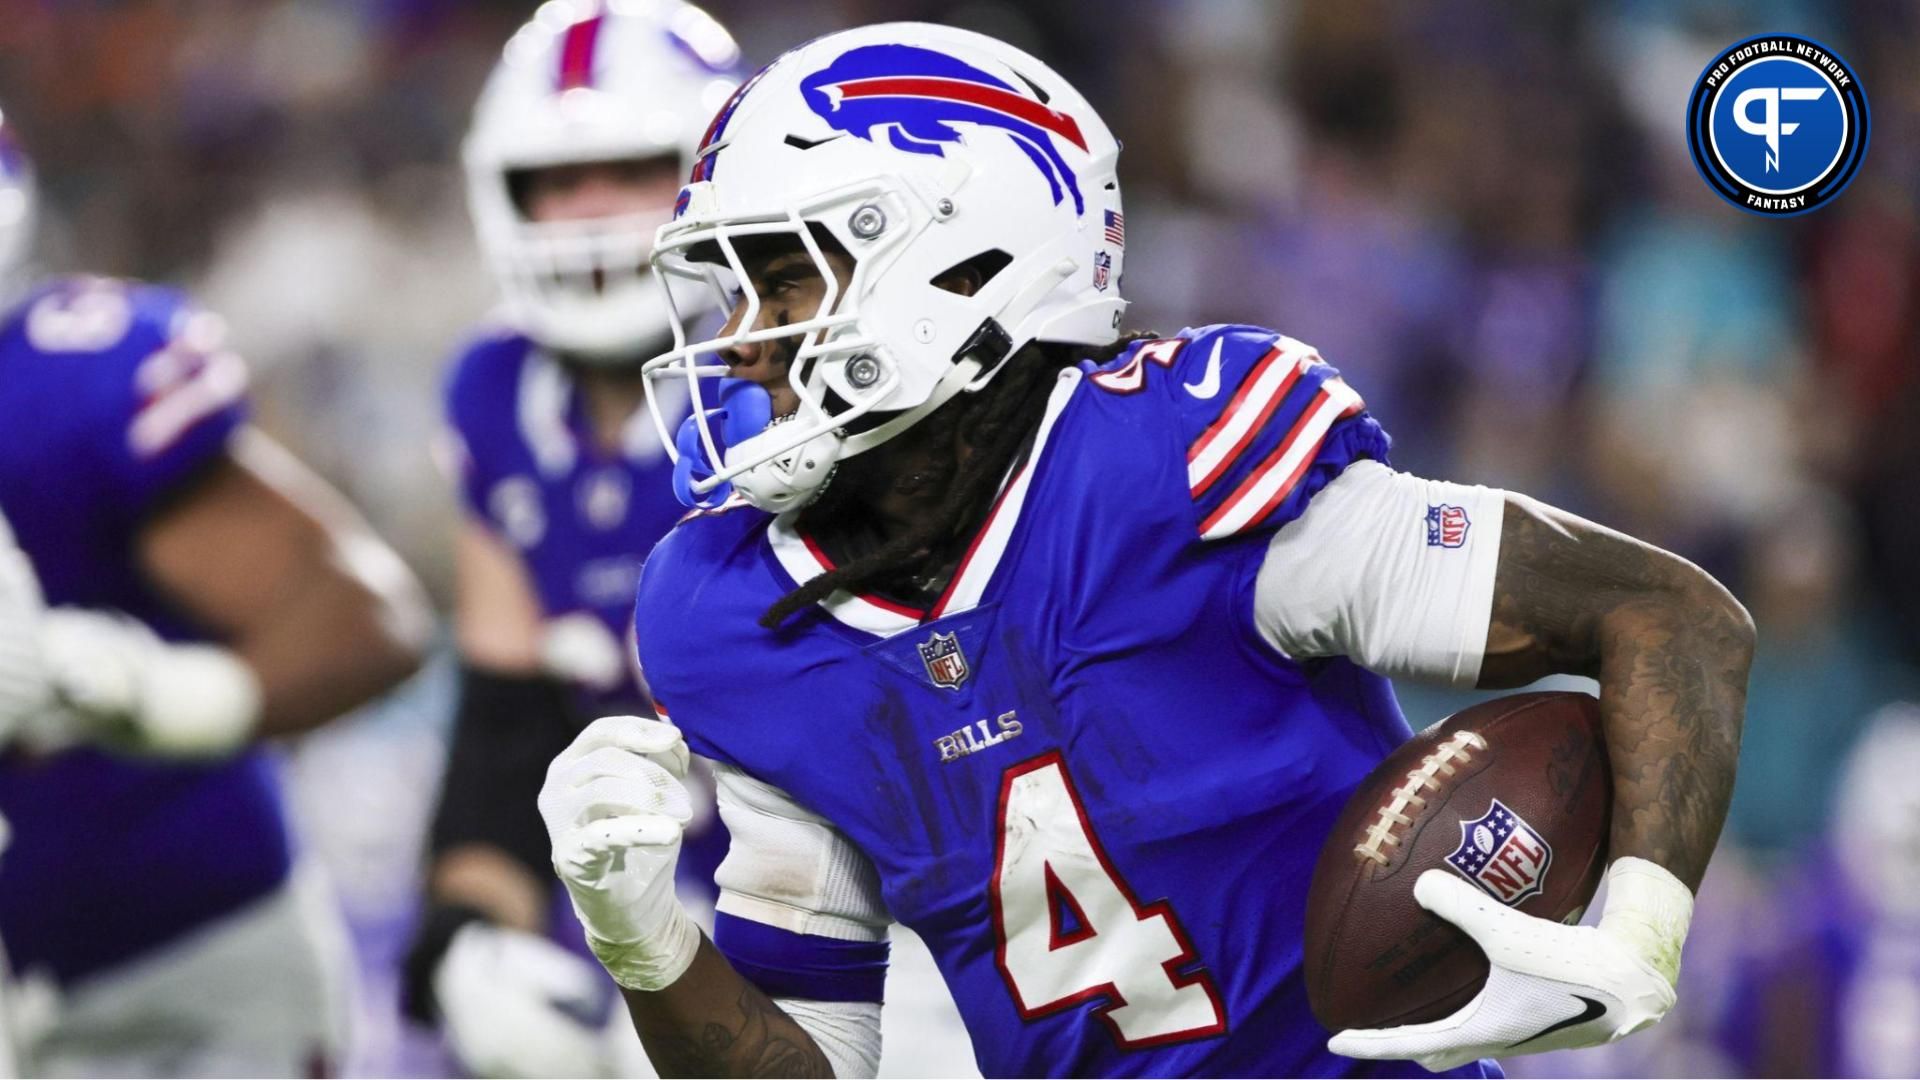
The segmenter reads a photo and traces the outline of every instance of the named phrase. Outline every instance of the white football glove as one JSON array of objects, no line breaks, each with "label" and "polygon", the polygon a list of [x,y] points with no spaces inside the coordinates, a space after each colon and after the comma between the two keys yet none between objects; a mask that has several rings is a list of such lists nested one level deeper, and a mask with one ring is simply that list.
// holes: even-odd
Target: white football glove
[{"label": "white football glove", "polygon": [[473,1075],[485,1077],[598,1077],[615,1075],[604,1034],[615,1005],[615,992],[593,964],[540,936],[474,921],[461,928],[453,937],[432,981],[449,1047]]},{"label": "white football glove", "polygon": [[1571,926],[1524,914],[1501,904],[1448,871],[1429,870],[1420,875],[1413,890],[1420,905],[1466,932],[1487,955],[1492,968],[1484,990],[1453,1015],[1433,1022],[1382,1029],[1341,1031],[1328,1042],[1331,1052],[1356,1059],[1411,1059],[1430,1071],[1445,1071],[1483,1057],[1506,1057],[1609,1043],[1656,1023],[1674,1006],[1681,945],[1691,916],[1693,894],[1668,871],[1646,860],[1629,857],[1616,860],[1609,870],[1607,906],[1597,927]]},{"label": "white football glove", "polygon": [[61,733],[46,732],[34,742],[42,749],[57,749],[63,742],[96,741],[124,751],[167,757],[225,756],[246,743],[253,733],[262,703],[261,690],[253,671],[230,650],[211,644],[165,642],[141,622],[117,612],[59,607],[46,612],[39,628],[42,657],[66,713],[77,716]]},{"label": "white football glove", "polygon": [[552,763],[537,802],[553,847],[553,865],[569,892],[591,948],[618,984],[637,990],[659,990],[675,982],[691,963],[700,944],[700,932],[676,898],[673,879],[684,826],[692,817],[691,800],[682,782],[691,759],[679,731],[668,723],[631,716],[613,716],[594,721]]},{"label": "white football glove", "polygon": [[53,688],[40,646],[40,627],[45,613],[39,580],[27,556],[17,547],[7,521],[0,516],[0,747],[47,716],[56,707]]}]

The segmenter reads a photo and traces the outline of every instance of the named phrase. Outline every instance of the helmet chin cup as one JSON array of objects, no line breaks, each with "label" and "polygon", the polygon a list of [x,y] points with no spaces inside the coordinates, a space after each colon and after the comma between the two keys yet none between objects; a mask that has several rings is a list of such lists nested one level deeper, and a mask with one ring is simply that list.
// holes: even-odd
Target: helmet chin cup
[{"label": "helmet chin cup", "polygon": [[[781,513],[806,506],[824,490],[840,459],[844,439],[836,432],[824,432],[792,448],[735,475],[731,481],[735,489],[751,506],[773,513]],[[769,442],[784,441],[777,422],[763,432],[732,447],[725,456],[732,460],[753,460]]]},{"label": "helmet chin cup", "polygon": [[[759,385],[743,379],[721,378],[717,380],[718,407],[691,413],[683,419],[675,439],[675,471],[673,481],[676,497],[689,508],[708,509],[722,505],[733,491],[726,481],[712,482],[719,468],[712,463],[713,458],[724,460],[728,447],[747,440],[764,431],[772,420],[771,396]],[[715,453],[709,456],[702,432],[712,439]],[[649,408],[653,408],[656,397],[650,393]]]}]

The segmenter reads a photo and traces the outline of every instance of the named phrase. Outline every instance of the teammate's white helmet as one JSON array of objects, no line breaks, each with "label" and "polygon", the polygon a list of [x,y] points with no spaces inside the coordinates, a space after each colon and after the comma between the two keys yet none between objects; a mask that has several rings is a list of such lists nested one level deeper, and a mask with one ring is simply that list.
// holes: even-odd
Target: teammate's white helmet
[{"label": "teammate's white helmet", "polygon": [[[879,445],[961,391],[983,387],[1011,352],[1034,340],[1100,346],[1115,341],[1125,304],[1118,294],[1124,237],[1116,172],[1118,144],[1088,102],[1049,66],[1017,49],[977,33],[928,24],[894,23],[831,34],[794,49],[748,80],[712,120],[672,223],[659,230],[653,261],[663,280],[705,279],[716,288],[736,283],[747,291],[747,311],[731,336],[689,342],[687,312],[676,312],[674,350],[647,362],[649,381],[724,373],[724,365],[703,357],[723,347],[804,333],[787,377],[802,404],[792,417],[724,450],[697,409],[698,442],[714,472],[693,486],[702,494],[727,480],[754,505],[777,511],[802,504],[819,491],[837,461]],[[736,239],[788,236],[811,253],[830,289],[819,312],[781,327],[752,330],[761,302],[744,278]],[[842,295],[809,226],[829,233],[856,259],[852,279]],[[932,283],[969,260],[989,274],[976,294],[964,297]]]},{"label": "teammate's white helmet", "polygon": [[0,114],[0,286],[4,286],[6,281],[24,259],[31,242],[35,214],[37,193],[31,162],[13,139],[4,117]]},{"label": "teammate's white helmet", "polygon": [[696,6],[673,0],[549,0],[510,40],[481,94],[463,151],[471,208],[483,249],[502,287],[511,321],[541,344],[591,360],[624,360],[664,332],[667,306],[647,263],[654,232],[672,212],[665,202],[653,212],[585,221],[533,223],[524,216],[511,188],[514,173],[547,166],[664,157],[689,166],[705,121],[736,87],[737,46],[721,25]]}]

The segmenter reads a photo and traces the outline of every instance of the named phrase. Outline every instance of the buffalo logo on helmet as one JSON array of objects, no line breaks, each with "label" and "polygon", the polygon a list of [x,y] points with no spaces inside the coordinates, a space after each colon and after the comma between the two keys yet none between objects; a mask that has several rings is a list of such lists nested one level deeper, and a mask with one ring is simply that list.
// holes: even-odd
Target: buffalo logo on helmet
[{"label": "buffalo logo on helmet", "polygon": [[1501,801],[1495,798],[1482,816],[1460,822],[1461,842],[1454,852],[1445,857],[1447,862],[1466,879],[1503,904],[1513,906],[1542,893],[1553,850],[1543,837]]},{"label": "buffalo logo on helmet", "polygon": [[955,633],[936,633],[926,641],[918,644],[917,648],[930,679],[935,686],[957,690],[970,674],[969,665]]},{"label": "buffalo logo on helmet", "polygon": [[1077,213],[1084,214],[1085,204],[1074,173],[1054,142],[1058,137],[1086,152],[1087,143],[1074,117],[1022,93],[995,76],[938,51],[910,45],[884,44],[852,48],[825,68],[804,78],[799,85],[808,107],[834,128],[874,143],[883,128],[889,145],[902,151],[945,157],[944,144],[959,144],[964,138],[954,123],[971,124],[1005,131],[1047,180],[1056,206],[1070,193]]}]

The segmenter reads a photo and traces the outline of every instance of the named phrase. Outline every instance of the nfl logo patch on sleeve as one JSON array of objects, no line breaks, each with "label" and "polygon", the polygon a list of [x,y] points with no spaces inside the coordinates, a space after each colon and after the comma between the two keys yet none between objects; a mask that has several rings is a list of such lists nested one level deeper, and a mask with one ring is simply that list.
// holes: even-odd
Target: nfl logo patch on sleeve
[{"label": "nfl logo patch on sleeve", "polygon": [[1471,523],[1464,508],[1447,504],[1429,506],[1425,517],[1428,547],[1461,548]]}]

